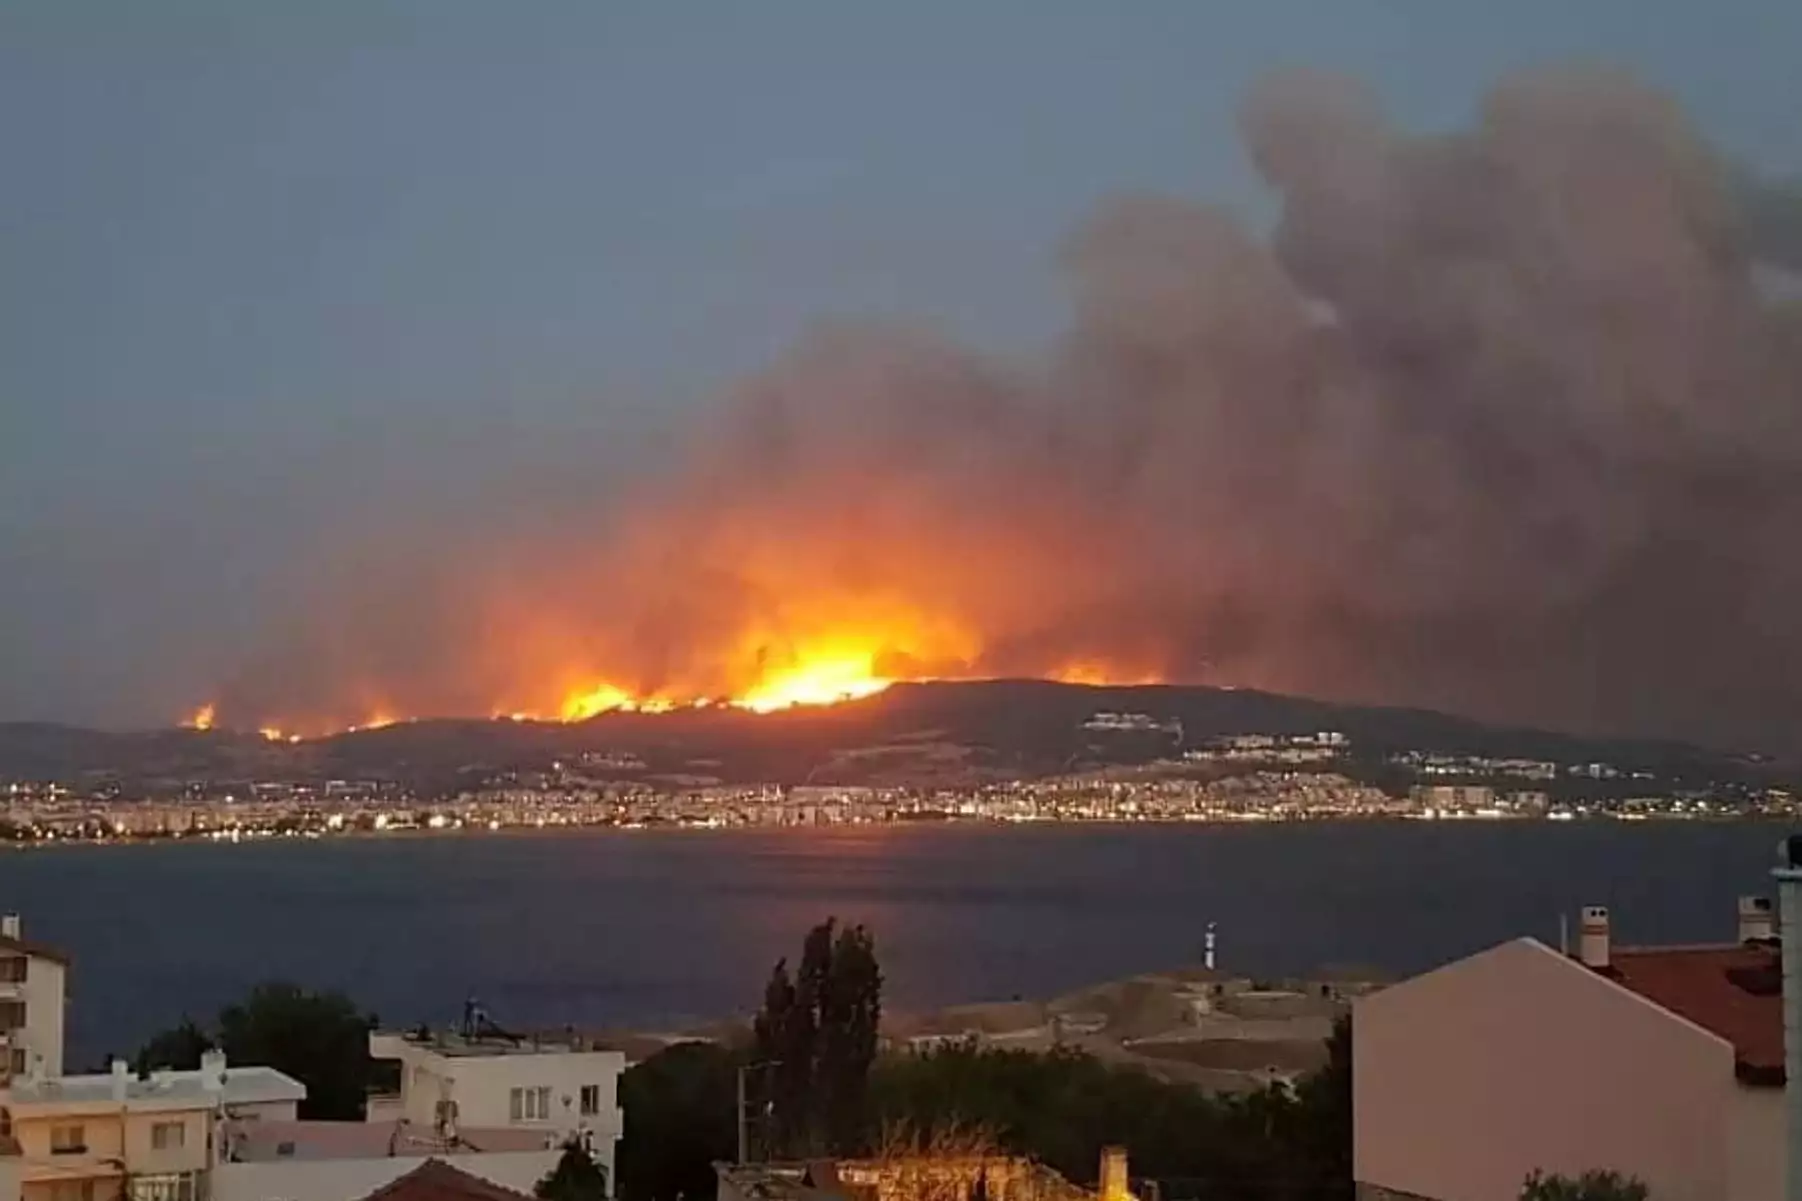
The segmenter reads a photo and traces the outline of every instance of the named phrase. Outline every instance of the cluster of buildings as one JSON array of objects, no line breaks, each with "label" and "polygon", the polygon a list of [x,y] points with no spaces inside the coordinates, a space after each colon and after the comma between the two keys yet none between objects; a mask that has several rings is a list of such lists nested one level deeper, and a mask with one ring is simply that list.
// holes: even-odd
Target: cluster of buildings
[{"label": "cluster of buildings", "polygon": [[103,1073],[65,1074],[62,1039],[67,959],[55,949],[24,939],[18,917],[8,915],[0,926],[0,1201],[350,1201],[375,1196],[384,1201],[443,1201],[446,1195],[496,1201],[528,1195],[572,1142],[581,1143],[612,1177],[615,1149],[624,1127],[616,1089],[626,1061],[622,1053],[583,1045],[518,1039],[471,1020],[458,1030],[370,1034],[370,1055],[398,1064],[399,1092],[372,1100],[364,1122],[302,1119],[307,1090],[299,1080],[267,1066],[229,1064],[221,1051],[206,1051],[197,1070],[137,1072],[118,1059]]},{"label": "cluster of buildings", "polygon": [[[369,1055],[397,1065],[398,1091],[370,1098],[364,1121],[320,1121],[303,1118],[307,1086],[273,1067],[230,1064],[219,1050],[203,1052],[198,1070],[140,1072],[115,1059],[104,1073],[66,1074],[63,1063],[62,1029],[68,961],[58,950],[24,938],[19,917],[7,915],[0,927],[0,1201],[526,1201],[571,1144],[580,1144],[604,1170],[611,1190],[624,1117],[617,1100],[625,1055],[581,1043],[519,1037],[498,1029],[472,1002],[457,1029],[370,1033]],[[1097,1188],[1081,1188],[1032,1160],[994,1150],[899,1147],[868,1158],[765,1164],[723,1162],[715,1165],[720,1201],[965,1201],[978,1194],[994,1201],[1132,1201],[1125,1149],[1103,1149]]]},{"label": "cluster of buildings", "polygon": [[1232,735],[1211,739],[1205,746],[1185,751],[1183,760],[1193,763],[1218,763],[1293,766],[1328,763],[1344,757],[1350,750],[1350,740],[1343,732],[1324,731],[1311,734],[1291,735],[1253,734]]},{"label": "cluster of buildings", "polygon": [[1260,821],[1374,817],[1502,819],[1794,817],[1802,808],[1791,790],[1733,782],[1678,788],[1646,770],[1609,764],[1419,751],[1358,755],[1345,732],[1243,733],[1213,737],[1185,750],[1182,722],[1143,713],[1100,711],[1079,723],[1093,768],[1076,768],[1044,778],[996,780],[978,771],[881,776],[906,785],[729,784],[707,774],[718,761],[691,760],[674,772],[655,772],[640,755],[622,750],[589,750],[524,767],[465,770],[458,785],[422,793],[386,775],[368,779],[161,780],[132,791],[106,779],[80,788],[56,781],[0,781],[0,844],[193,838],[228,840],[420,831],[475,832],[564,827],[774,827],[944,820],[1009,821]]}]

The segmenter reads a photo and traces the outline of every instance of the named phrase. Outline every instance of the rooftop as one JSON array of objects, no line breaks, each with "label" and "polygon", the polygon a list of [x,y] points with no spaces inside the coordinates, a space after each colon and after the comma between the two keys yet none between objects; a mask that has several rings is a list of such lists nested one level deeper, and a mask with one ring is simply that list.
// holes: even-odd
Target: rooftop
[{"label": "rooftop", "polygon": [[53,961],[65,966],[69,963],[68,955],[60,950],[42,943],[0,933],[0,952],[10,952]]},{"label": "rooftop", "polygon": [[472,1036],[455,1030],[377,1031],[370,1034],[370,1052],[373,1058],[397,1058],[406,1047],[450,1057],[483,1057],[588,1054],[607,1053],[614,1049],[576,1035],[547,1036],[539,1033],[517,1035],[490,1033]]},{"label": "rooftop", "polygon": [[251,1163],[290,1160],[313,1161],[397,1157],[421,1157],[457,1153],[531,1152],[555,1149],[555,1138],[544,1131],[509,1127],[484,1129],[460,1128],[453,1139],[441,1138],[433,1131],[404,1122],[278,1121],[261,1119],[231,1123],[225,1133],[231,1162]]},{"label": "rooftop", "polygon": [[737,1165],[715,1164],[715,1170],[720,1179],[734,1188],[737,1193],[748,1201],[846,1201],[842,1192],[832,1187],[822,1187],[814,1182],[805,1165]]},{"label": "rooftop", "polygon": [[[307,1094],[304,1084],[268,1066],[224,1068],[222,1088],[210,1088],[203,1070],[155,1073],[148,1079],[129,1074],[124,1079],[126,1101],[144,1108],[200,1108],[219,1102],[228,1105],[265,1104],[302,1101]],[[115,1088],[120,1079],[110,1072],[32,1081],[15,1081],[8,1093],[8,1103],[15,1108],[34,1105],[62,1106],[117,1103]]]},{"label": "rooftop", "polygon": [[457,1168],[442,1160],[428,1159],[417,1167],[366,1196],[362,1201],[532,1201],[526,1195],[501,1186]]},{"label": "rooftop", "polygon": [[1628,989],[1729,1041],[1734,1046],[1738,1071],[1746,1083],[1780,1085],[1784,1082],[1784,1048],[1779,952],[1775,947],[1756,944],[1654,948],[1616,948],[1607,975]]}]

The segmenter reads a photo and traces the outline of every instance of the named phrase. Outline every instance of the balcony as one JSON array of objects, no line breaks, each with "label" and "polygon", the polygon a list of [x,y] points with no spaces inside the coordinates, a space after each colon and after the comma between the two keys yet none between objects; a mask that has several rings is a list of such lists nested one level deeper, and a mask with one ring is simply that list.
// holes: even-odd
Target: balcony
[{"label": "balcony", "polygon": [[20,1182],[24,1184],[54,1183],[68,1181],[116,1178],[124,1175],[123,1165],[117,1156],[90,1154],[85,1148],[80,1154],[57,1151],[47,1156],[26,1155],[15,1161],[18,1165]]}]

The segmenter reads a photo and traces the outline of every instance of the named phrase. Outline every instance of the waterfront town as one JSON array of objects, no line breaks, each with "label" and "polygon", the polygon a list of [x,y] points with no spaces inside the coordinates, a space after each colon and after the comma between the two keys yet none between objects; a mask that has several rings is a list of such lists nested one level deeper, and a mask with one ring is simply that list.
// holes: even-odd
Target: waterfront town
[{"label": "waterfront town", "polygon": [[[341,779],[273,773],[268,777],[162,779],[128,785],[107,774],[91,780],[0,779],[0,844],[19,846],[190,838],[218,840],[416,833],[476,833],[565,828],[730,828],[926,822],[1263,822],[1368,819],[1433,820],[1705,820],[1789,817],[1802,810],[1792,789],[1737,780],[1672,782],[1654,772],[1598,762],[1397,751],[1372,759],[1341,732],[1223,735],[1178,753],[1027,779],[987,779],[954,784],[757,784],[720,781],[700,762],[679,773],[656,772],[631,750],[591,750],[526,769],[465,770],[452,785],[426,789],[385,772]],[[1083,726],[1094,737],[1158,734],[1161,723],[1143,714],[1097,712]]]}]

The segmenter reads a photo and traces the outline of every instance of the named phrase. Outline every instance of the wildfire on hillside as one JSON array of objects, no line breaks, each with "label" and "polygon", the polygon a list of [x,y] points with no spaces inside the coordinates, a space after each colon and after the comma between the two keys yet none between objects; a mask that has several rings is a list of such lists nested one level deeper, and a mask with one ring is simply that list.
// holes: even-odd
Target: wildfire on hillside
[{"label": "wildfire on hillside", "polygon": [[1669,99],[1629,77],[1575,67],[1501,80],[1466,129],[1419,134],[1396,125],[1356,81],[1292,71],[1259,82],[1240,112],[1247,153],[1282,204],[1268,233],[1208,203],[1139,196],[1107,204],[1065,246],[1072,320],[1042,356],[1003,360],[909,328],[823,327],[624,474],[509,482],[488,501],[360,513],[295,590],[307,593],[216,695],[221,724],[314,734],[384,713],[559,720],[717,704],[764,711],[872,695],[898,680],[1034,677],[1100,684],[1176,680],[1463,710],[1481,716],[1599,728],[1792,733],[1802,702],[1802,559],[1776,552],[1802,523],[1802,311],[1790,286],[1802,270],[1802,204],[1729,168]]},{"label": "wildfire on hillside", "polygon": [[[839,637],[818,653],[797,650],[786,654],[779,665],[764,664],[742,691],[718,695],[678,692],[637,692],[606,682],[588,683],[566,692],[554,707],[495,709],[491,715],[496,721],[577,723],[612,712],[652,714],[711,707],[734,708],[758,714],[796,708],[827,706],[874,696],[898,682],[950,678],[983,678],[971,672],[928,677],[885,673],[882,664],[892,660],[882,651],[857,650],[857,639]],[[291,744],[318,737],[380,729],[420,718],[397,718],[384,713],[349,725],[329,719],[302,720],[291,725],[262,725],[256,731],[266,742]],[[1051,671],[1046,677],[1071,684],[1155,683],[1155,676],[1116,677],[1091,662]],[[212,729],[213,706],[204,708],[205,725],[198,713],[182,724],[192,729]]]}]

